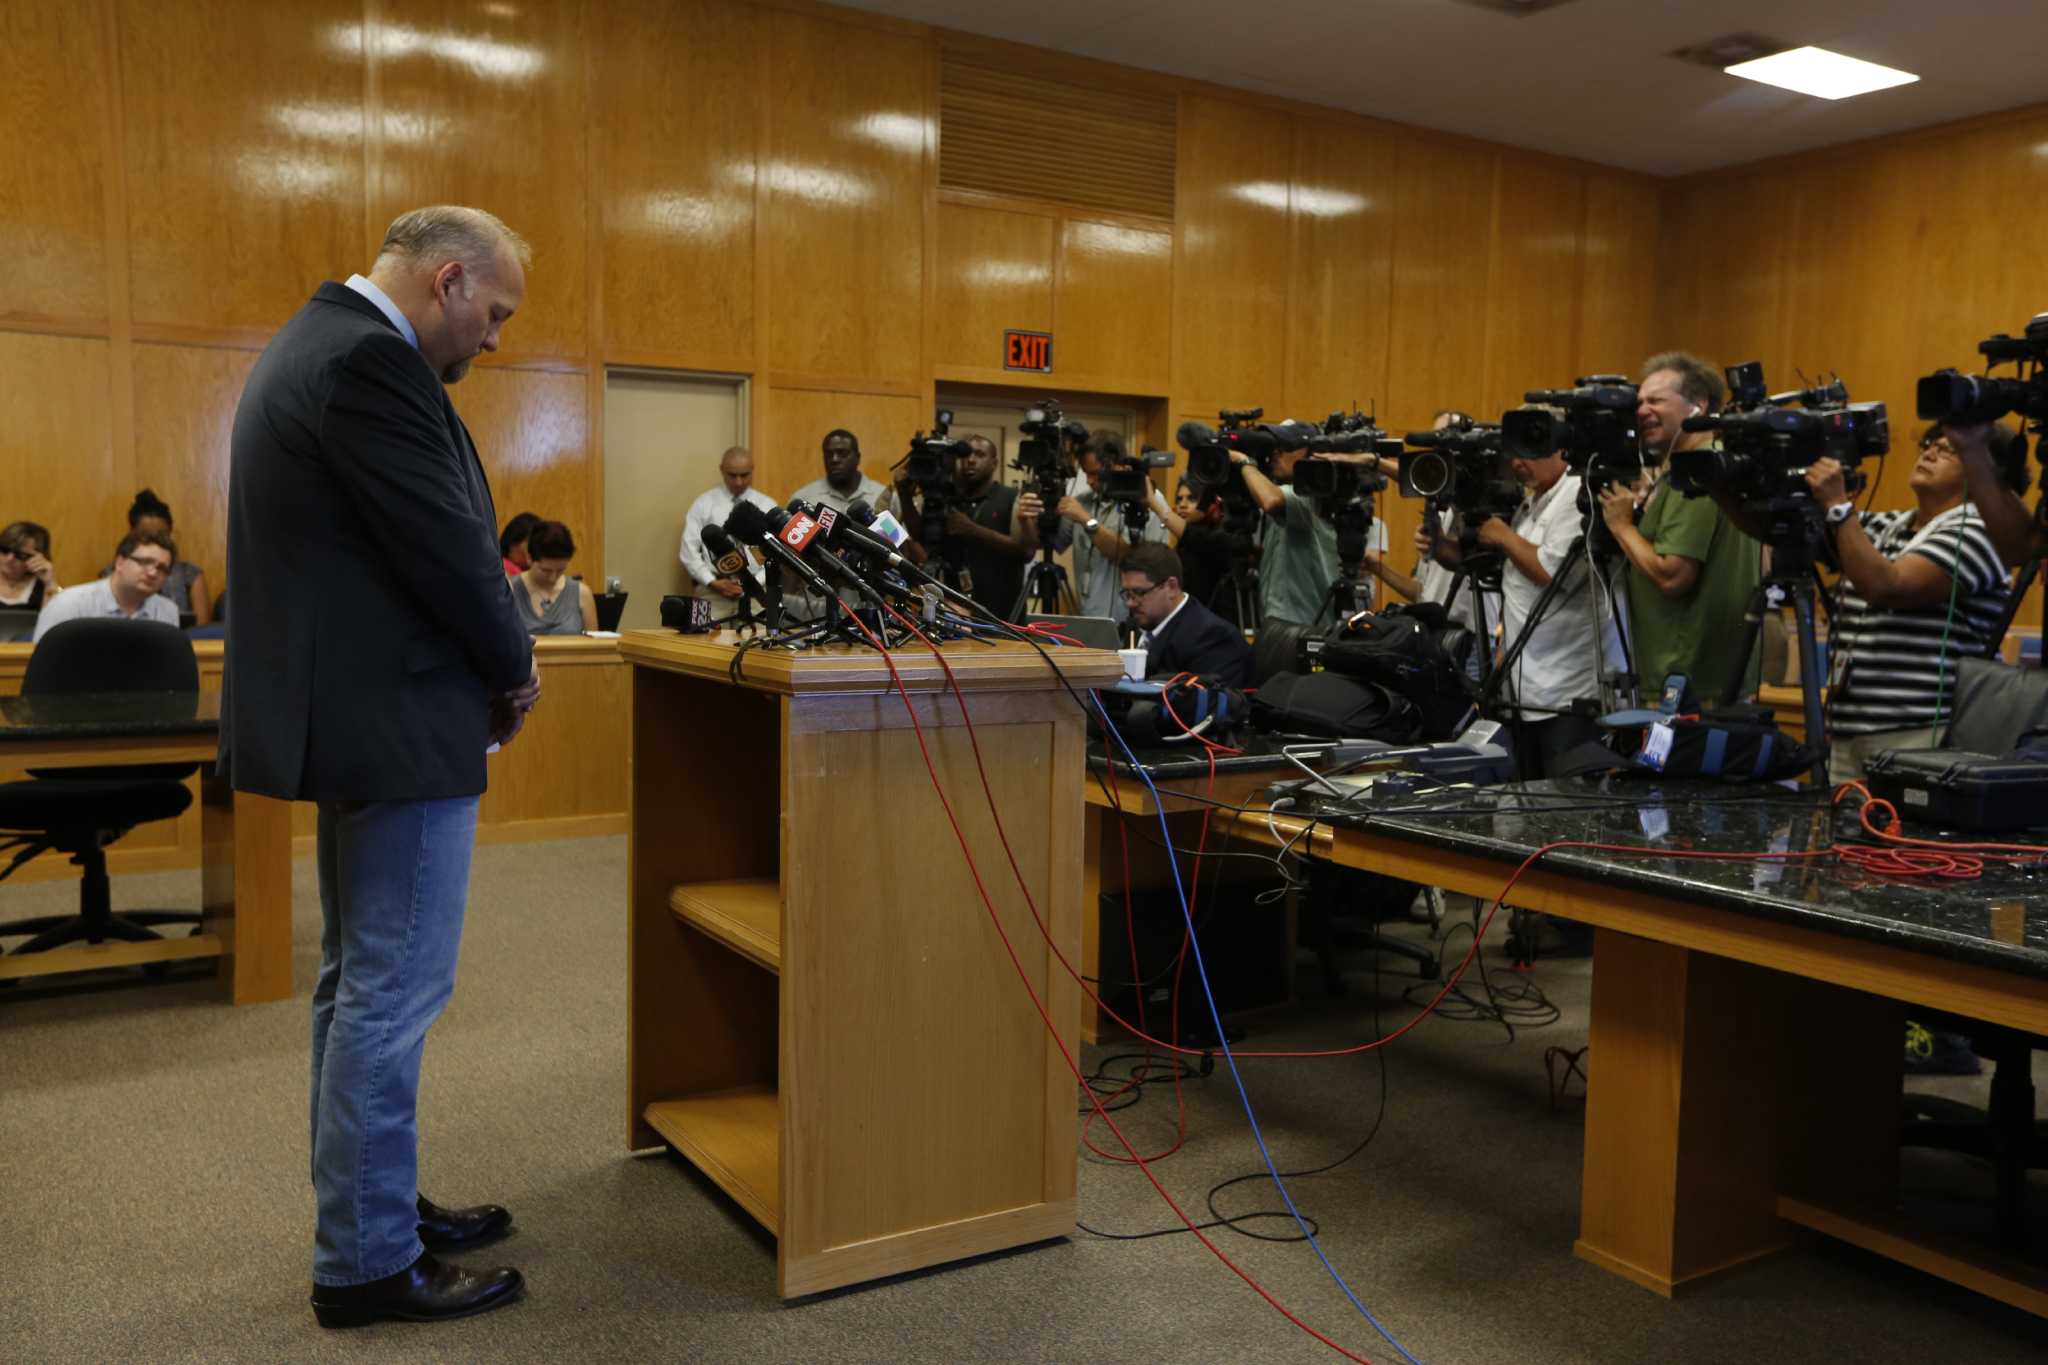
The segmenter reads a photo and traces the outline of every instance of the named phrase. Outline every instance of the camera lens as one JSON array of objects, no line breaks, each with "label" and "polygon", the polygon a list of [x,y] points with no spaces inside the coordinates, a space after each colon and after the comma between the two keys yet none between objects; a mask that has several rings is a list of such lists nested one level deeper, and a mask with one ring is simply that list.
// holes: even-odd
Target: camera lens
[{"label": "camera lens", "polygon": [[1451,462],[1439,451],[1430,450],[1410,454],[1403,471],[1407,482],[1417,495],[1424,497],[1438,496],[1449,491],[1452,474]]}]

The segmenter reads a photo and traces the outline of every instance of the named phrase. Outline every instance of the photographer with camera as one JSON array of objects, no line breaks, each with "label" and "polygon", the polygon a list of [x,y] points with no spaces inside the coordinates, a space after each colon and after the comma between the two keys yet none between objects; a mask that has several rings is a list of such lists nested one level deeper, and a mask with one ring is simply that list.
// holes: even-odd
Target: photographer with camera
[{"label": "photographer with camera", "polygon": [[[1830,632],[1830,779],[1836,782],[1859,780],[1870,756],[1888,749],[1937,748],[1948,721],[1959,657],[1986,657],[2009,600],[2007,579],[1991,536],[1975,504],[1967,500],[1966,468],[1948,429],[1938,421],[1925,429],[1909,479],[1916,506],[1884,512],[1857,512],[1846,487],[1843,466],[1829,457],[1812,462],[1805,477],[1841,565],[1842,585]],[[2006,443],[1997,458],[2007,493],[2025,486],[2025,465]],[[1747,532],[1756,530],[1747,507],[1717,492],[1724,513]]]},{"label": "photographer with camera", "polygon": [[[1601,493],[1601,511],[1606,527],[1629,562],[1629,617],[1637,676],[1646,694],[1655,694],[1673,673],[1688,678],[1694,701],[1703,707],[1740,699],[1717,695],[1725,682],[1717,662],[1730,640],[1741,637],[1750,597],[1760,578],[1761,546],[1732,524],[1710,498],[1686,498],[1670,486],[1670,455],[1710,443],[1711,433],[1683,431],[1683,420],[1719,411],[1726,390],[1720,372],[1690,353],[1675,350],[1646,361],[1636,411],[1646,478],[1652,468],[1660,472],[1645,494],[1616,484]],[[1760,652],[1753,651],[1742,694],[1755,691]]]},{"label": "photographer with camera", "polygon": [[[1412,540],[1418,556],[1415,575],[1411,577],[1390,565],[1381,550],[1368,550],[1364,560],[1364,570],[1386,585],[1389,590],[1408,602],[1431,602],[1447,606],[1447,620],[1474,629],[1473,596],[1479,589],[1469,582],[1453,601],[1450,592],[1457,579],[1456,570],[1438,557],[1438,547],[1445,537],[1456,538],[1457,510],[1447,505],[1437,510],[1433,527],[1426,512]],[[1435,413],[1430,430],[1469,429],[1473,423],[1470,415],[1448,408]],[[1489,619],[1497,619],[1497,612],[1489,611]]]},{"label": "photographer with camera", "polygon": [[[1103,428],[1090,434],[1081,456],[1079,475],[1058,505],[1057,512],[1071,526],[1061,526],[1052,543],[1055,549],[1072,548],[1076,615],[1114,618],[1120,594],[1119,567],[1132,544],[1131,523],[1136,520],[1124,503],[1105,495],[1105,472],[1110,464],[1126,464],[1129,460],[1121,436]],[[1185,525],[1155,486],[1148,489],[1149,513],[1137,535],[1137,542],[1164,544]]]},{"label": "photographer with camera", "polygon": [[[1312,501],[1292,486],[1295,468],[1307,453],[1305,448],[1279,451],[1272,457],[1270,478],[1244,451],[1232,449],[1228,458],[1265,519],[1259,574],[1262,624],[1312,625],[1320,614],[1339,571],[1336,528],[1317,513]],[[1366,551],[1384,550],[1384,525],[1375,521],[1376,538]]]},{"label": "photographer with camera", "polygon": [[[938,541],[940,557],[957,572],[960,590],[995,616],[1007,618],[1022,591],[1025,562],[1039,549],[1038,518],[1043,506],[1035,494],[1023,494],[995,479],[1001,457],[993,442],[981,435],[970,435],[954,464],[954,483],[944,513],[943,535]],[[924,506],[911,485],[901,481],[877,502],[876,511],[892,511],[901,518],[911,538],[903,543],[903,554],[921,565],[931,557],[925,545]]]},{"label": "photographer with camera", "polygon": [[[1575,711],[1573,702],[1599,700],[1602,671],[1620,667],[1619,637],[1611,622],[1601,623],[1594,593],[1592,560],[1579,558],[1539,610],[1539,605],[1583,532],[1580,476],[1569,471],[1562,451],[1539,457],[1517,454],[1509,463],[1524,498],[1510,521],[1490,514],[1475,527],[1476,547],[1502,555],[1500,600],[1503,634],[1510,656],[1502,687],[1515,731],[1517,761],[1523,781],[1553,776],[1561,755],[1602,733],[1592,717]],[[1454,569],[1461,560],[1457,539],[1439,541],[1435,561]]]}]

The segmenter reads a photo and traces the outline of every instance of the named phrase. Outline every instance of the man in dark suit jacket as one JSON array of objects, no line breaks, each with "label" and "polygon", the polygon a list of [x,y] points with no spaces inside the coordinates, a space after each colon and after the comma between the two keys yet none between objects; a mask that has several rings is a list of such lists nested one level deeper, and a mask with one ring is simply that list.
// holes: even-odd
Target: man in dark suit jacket
[{"label": "man in dark suit jacket", "polygon": [[526,245],[492,215],[447,206],[410,212],[393,222],[370,276],[325,284],[270,342],[248,379],[232,428],[227,557],[234,582],[218,766],[238,790],[317,803],[323,958],[313,1000],[311,1154],[317,1210],[312,1302],[322,1326],[352,1326],[380,1317],[430,1321],[510,1303],[523,1286],[516,1269],[474,1272],[437,1259],[433,1252],[477,1245],[505,1231],[511,1215],[496,1205],[443,1210],[417,1191],[416,1098],[424,1034],[451,995],[487,748],[511,741],[539,693],[529,639],[516,614],[497,548],[495,510],[473,442],[445,392],[498,337],[523,295]]},{"label": "man in dark suit jacket", "polygon": [[1222,680],[1226,685],[1242,688],[1252,684],[1254,653],[1239,629],[1229,624],[1182,589],[1182,564],[1176,552],[1165,545],[1147,542],[1132,546],[1121,562],[1122,598],[1133,622],[1144,632],[1147,678],[1160,679],[1185,672]]}]

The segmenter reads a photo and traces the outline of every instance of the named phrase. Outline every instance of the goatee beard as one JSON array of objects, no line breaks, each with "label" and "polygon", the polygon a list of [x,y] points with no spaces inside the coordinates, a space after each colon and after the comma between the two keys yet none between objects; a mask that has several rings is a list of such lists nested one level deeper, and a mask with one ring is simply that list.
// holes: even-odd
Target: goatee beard
[{"label": "goatee beard", "polygon": [[465,358],[446,367],[440,374],[444,385],[452,385],[463,379],[469,371],[473,358]]}]

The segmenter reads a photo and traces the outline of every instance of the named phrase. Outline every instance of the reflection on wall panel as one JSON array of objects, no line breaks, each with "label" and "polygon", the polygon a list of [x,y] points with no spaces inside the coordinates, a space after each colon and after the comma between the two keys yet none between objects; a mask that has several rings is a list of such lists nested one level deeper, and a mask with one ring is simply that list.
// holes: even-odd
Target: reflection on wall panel
[{"label": "reflection on wall panel", "polygon": [[1292,281],[1293,314],[1288,327],[1290,366],[1285,385],[1290,412],[1315,418],[1356,403],[1368,408],[1387,406],[1394,204],[1394,148],[1390,134],[1303,117],[1295,122],[1294,200],[1296,244]]},{"label": "reflection on wall panel", "polygon": [[[1046,215],[948,203],[940,205],[933,265],[936,273],[932,358],[938,364],[997,367],[1003,360],[1002,342],[1004,329],[1051,330],[1053,326],[1053,261],[1055,221]],[[1064,370],[1066,357],[1055,351],[1055,362]]]},{"label": "reflection on wall panel", "polygon": [[[134,347],[136,456],[133,488],[117,489],[125,498],[141,487],[150,487],[173,508],[179,557],[199,566],[206,575],[208,593],[218,594],[225,585],[226,502],[233,417],[247,379],[258,357],[257,352],[172,345],[141,345]],[[116,540],[125,525],[109,528]]]},{"label": "reflection on wall panel", "polygon": [[586,404],[586,380],[582,374],[520,370],[480,365],[449,393],[470,431],[491,486],[500,526],[520,511],[568,523],[580,547],[570,572],[601,574],[602,559]]},{"label": "reflection on wall panel", "polygon": [[839,427],[851,431],[861,444],[863,473],[886,484],[892,482],[890,467],[902,457],[913,432],[930,428],[931,416],[918,398],[779,388],[767,391],[759,429],[752,434],[756,487],[779,502],[785,500],[800,486],[823,474],[821,443],[825,433]]},{"label": "reflection on wall panel", "polygon": [[1579,295],[1579,333],[1575,364],[1584,367],[1577,372],[1633,373],[1654,345],[1650,302],[1663,264],[1659,254],[1659,185],[1646,179],[1594,174],[1589,176]]},{"label": "reflection on wall panel", "polygon": [[8,417],[0,426],[0,489],[8,490],[0,524],[20,519],[40,523],[51,533],[53,558],[61,585],[69,586],[95,577],[111,556],[128,496],[117,485],[106,396],[109,386],[109,344],[104,340],[0,332],[0,408]]},{"label": "reflection on wall panel", "polygon": [[1284,328],[1288,321],[1288,287],[1291,124],[1284,114],[1200,96],[1183,98],[1181,126],[1181,254],[1176,280],[1177,389],[1184,394],[1239,405],[1281,396],[1284,383]]},{"label": "reflection on wall panel", "polygon": [[608,6],[591,34],[596,48],[592,94],[598,127],[594,187],[602,222],[602,285],[605,343],[614,349],[727,357],[723,364],[751,367],[754,344],[754,209],[761,11],[733,0],[629,0]]},{"label": "reflection on wall panel", "polygon": [[424,205],[457,202],[487,209],[502,218],[531,244],[534,253],[521,314],[506,330],[507,352],[581,357],[585,352],[587,307],[584,6],[578,2],[548,5],[475,5],[456,0],[409,0],[406,5],[376,8],[383,17],[369,24],[342,25],[335,42],[367,49],[382,91],[372,136],[371,233],[377,237],[398,213]]},{"label": "reflection on wall panel", "polygon": [[1165,396],[1170,385],[1173,284],[1172,233],[1070,218],[1062,224],[1057,299],[1056,372],[1084,376],[1093,390]]},{"label": "reflection on wall panel", "polygon": [[921,345],[927,48],[914,38],[777,10],[767,19],[771,26],[771,103],[769,149],[762,165],[765,268],[770,272],[768,368],[772,371],[918,382]]},{"label": "reflection on wall panel", "polygon": [[368,268],[364,253],[364,70],[358,41],[363,5],[342,0],[303,0],[253,7],[236,0],[208,0],[173,6],[150,0],[124,0],[119,9],[134,318],[141,324],[272,330],[303,304],[320,281]]},{"label": "reflection on wall panel", "polygon": [[1410,139],[1401,140],[1396,154],[1395,257],[1392,292],[1393,335],[1388,385],[1390,414],[1400,425],[1422,428],[1435,410],[1452,406],[1481,416],[1484,403],[1482,372],[1488,324],[1488,266],[1492,233],[1494,173],[1499,154],[1480,148]]},{"label": "reflection on wall panel", "polygon": [[1016,196],[1171,221],[1175,208],[1176,103],[1173,94],[1095,84],[1072,84],[942,49],[940,87],[940,182],[942,187]]},{"label": "reflection on wall panel", "polygon": [[1585,217],[1585,174],[1540,162],[1503,165],[1488,296],[1487,363],[1482,403],[1489,412],[1515,405],[1528,388],[1563,386],[1582,372],[1576,333],[1581,235]]},{"label": "reflection on wall panel", "polygon": [[104,140],[107,83],[98,7],[69,0],[14,0],[0,9],[0,242],[4,242],[5,266],[0,268],[0,315],[105,321],[107,313]]}]

